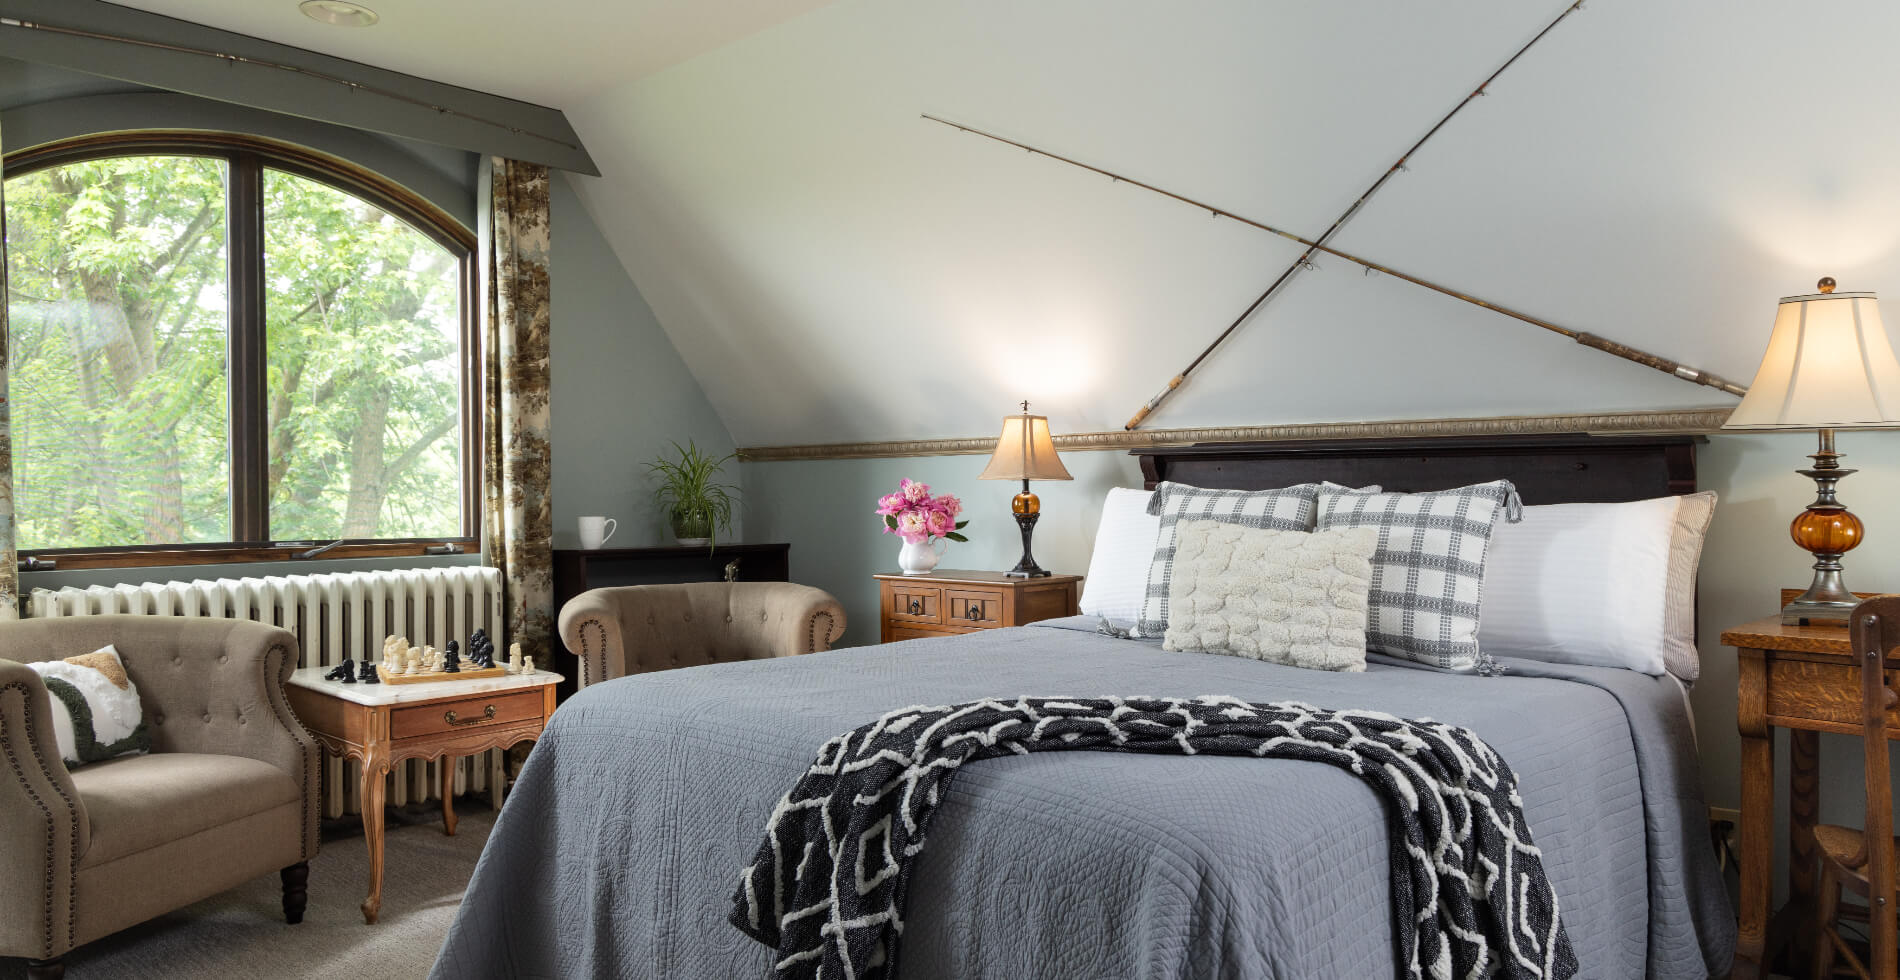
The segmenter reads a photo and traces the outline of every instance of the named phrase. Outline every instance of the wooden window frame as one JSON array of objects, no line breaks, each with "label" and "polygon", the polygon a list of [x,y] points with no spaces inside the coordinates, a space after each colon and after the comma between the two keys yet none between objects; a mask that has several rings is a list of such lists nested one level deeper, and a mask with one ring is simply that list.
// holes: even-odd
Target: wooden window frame
[{"label": "wooden window frame", "polygon": [[[155,131],[82,137],[6,154],[0,173],[9,178],[50,167],[110,157],[160,155],[211,157],[227,161],[227,318],[231,524],[233,541],[168,545],[20,550],[23,571],[293,561],[314,548],[326,547],[317,560],[469,553],[479,549],[482,522],[481,357],[476,236],[437,206],[397,184],[347,161],[291,144],[239,134],[187,131]],[[263,175],[269,168],[322,183],[367,201],[406,222],[457,257],[460,273],[461,530],[457,536],[424,538],[350,539],[339,542],[285,543],[271,540],[269,531],[268,458]]]}]

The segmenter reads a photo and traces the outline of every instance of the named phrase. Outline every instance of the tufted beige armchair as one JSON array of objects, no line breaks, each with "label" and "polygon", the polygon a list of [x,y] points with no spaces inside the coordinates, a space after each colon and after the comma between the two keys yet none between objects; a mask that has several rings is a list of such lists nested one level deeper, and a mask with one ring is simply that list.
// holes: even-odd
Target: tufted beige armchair
[{"label": "tufted beige armchair", "polygon": [[[283,629],[251,622],[127,615],[33,620],[0,624],[0,751],[8,765],[0,775],[0,956],[28,956],[30,977],[53,979],[64,973],[60,957],[78,946],[274,871],[282,874],[284,917],[293,925],[303,918],[308,861],[317,851],[319,749],[288,708],[283,688],[299,657],[296,638]],[[152,742],[152,754],[98,762],[67,771],[54,741],[49,696],[37,673],[22,664],[87,653],[113,643],[140,695]]]},{"label": "tufted beige armchair", "polygon": [[781,657],[828,650],[845,630],[845,615],[838,601],[823,590],[779,581],[647,585],[594,589],[573,598],[560,611],[559,630],[564,643],[581,659],[580,687],[629,674],[739,660]]}]

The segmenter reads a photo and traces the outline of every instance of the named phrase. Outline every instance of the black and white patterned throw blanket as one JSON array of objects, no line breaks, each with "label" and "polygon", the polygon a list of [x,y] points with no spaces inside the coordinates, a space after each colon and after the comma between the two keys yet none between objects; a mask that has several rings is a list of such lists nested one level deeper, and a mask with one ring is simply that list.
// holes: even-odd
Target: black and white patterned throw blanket
[{"label": "black and white patterned throw blanket", "polygon": [[1386,797],[1391,831],[1392,902],[1402,978],[1570,978],[1578,966],[1521,808],[1514,772],[1488,745],[1466,728],[1366,711],[1331,711],[1296,702],[1252,703],[1211,695],[1198,698],[1023,698],[904,708],[828,741],[798,783],[776,806],[755,859],[744,871],[731,920],[740,930],[778,951],[774,977],[879,980],[895,971],[906,887],[947,781],[964,762],[1035,751],[1076,750],[1233,755],[1310,760],[1349,770]]}]

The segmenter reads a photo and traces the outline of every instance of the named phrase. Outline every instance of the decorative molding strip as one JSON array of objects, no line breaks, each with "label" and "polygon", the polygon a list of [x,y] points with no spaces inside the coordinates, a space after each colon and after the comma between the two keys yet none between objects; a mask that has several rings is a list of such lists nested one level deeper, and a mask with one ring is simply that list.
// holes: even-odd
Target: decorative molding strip
[{"label": "decorative molding strip", "polygon": [[[1055,445],[1061,451],[1110,451],[1211,442],[1275,441],[1551,434],[1563,433],[1620,434],[1644,433],[1701,434],[1719,429],[1733,411],[1731,407],[1621,413],[1526,416],[1189,428],[1073,433],[1054,436]],[[920,440],[739,448],[736,453],[742,462],[882,458],[988,454],[994,450],[995,437]]]}]

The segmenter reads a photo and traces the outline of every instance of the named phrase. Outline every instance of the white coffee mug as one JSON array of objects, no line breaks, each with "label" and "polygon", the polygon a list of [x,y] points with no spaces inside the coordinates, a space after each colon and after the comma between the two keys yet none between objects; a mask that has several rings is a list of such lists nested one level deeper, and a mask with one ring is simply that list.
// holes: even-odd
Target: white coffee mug
[{"label": "white coffee mug", "polygon": [[613,518],[597,516],[585,516],[578,519],[579,535],[583,549],[592,550],[601,548],[612,536],[618,524]]}]

